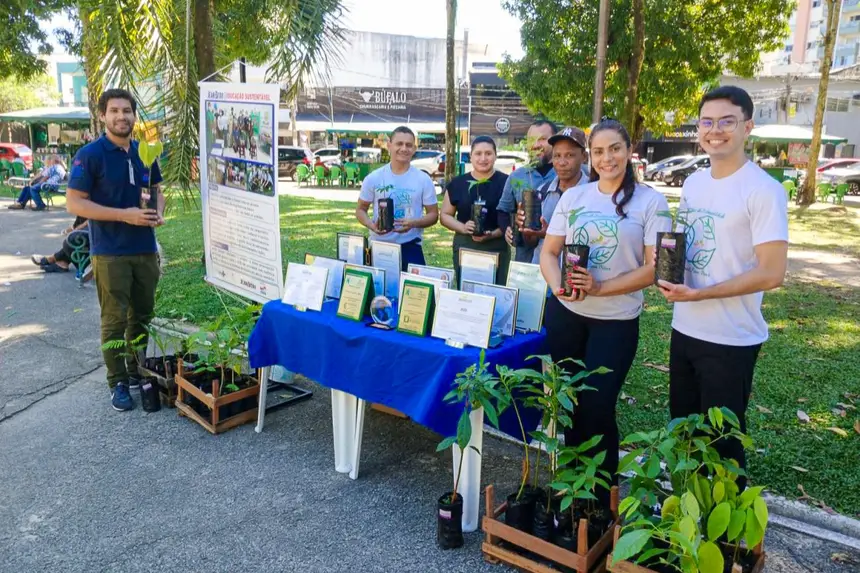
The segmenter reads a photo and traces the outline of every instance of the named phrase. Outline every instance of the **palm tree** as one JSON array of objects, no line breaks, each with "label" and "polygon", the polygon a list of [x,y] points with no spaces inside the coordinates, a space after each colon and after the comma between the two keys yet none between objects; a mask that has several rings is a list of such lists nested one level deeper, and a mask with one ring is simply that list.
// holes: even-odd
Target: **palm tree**
[{"label": "palm tree", "polygon": [[302,88],[305,81],[313,75],[325,81],[332,65],[338,58],[344,37],[342,0],[247,0],[79,0],[81,46],[91,94],[99,94],[107,87],[123,87],[131,90],[140,103],[139,115],[144,122],[155,122],[162,137],[169,142],[164,181],[178,187],[184,205],[197,203],[191,163],[198,156],[199,80],[218,81],[220,72],[242,56],[252,65],[268,64],[266,80],[282,84],[282,98],[289,102]]},{"label": "palm tree", "polygon": [[824,54],[821,58],[819,88],[813,130],[813,135],[809,151],[806,178],[798,196],[798,204],[809,205],[815,202],[816,191],[817,160],[819,155],[830,72],[833,60],[833,52],[839,25],[842,0],[826,0],[827,24],[824,40]]}]

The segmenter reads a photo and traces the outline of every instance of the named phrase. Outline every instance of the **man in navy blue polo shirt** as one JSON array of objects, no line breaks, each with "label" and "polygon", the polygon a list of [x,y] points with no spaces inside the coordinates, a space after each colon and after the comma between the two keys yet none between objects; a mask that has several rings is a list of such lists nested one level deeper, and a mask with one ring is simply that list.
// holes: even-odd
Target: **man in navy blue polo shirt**
[{"label": "man in navy blue polo shirt", "polygon": [[[146,326],[153,316],[156,289],[160,273],[154,228],[163,224],[164,197],[158,185],[162,180],[157,161],[148,171],[138,155],[138,144],[130,139],[136,119],[136,102],[129,91],[110,88],[99,97],[98,112],[106,130],[101,137],[81,148],[73,160],[67,194],[67,208],[69,212],[89,219],[91,238],[90,250],[101,311],[101,343],[120,340],[132,341],[146,334]],[[134,408],[129,388],[137,382],[136,361],[121,349],[103,350],[109,388],[112,392],[112,405],[118,412]],[[152,186],[150,192],[156,199],[155,208],[141,208],[142,189],[147,183]]]}]

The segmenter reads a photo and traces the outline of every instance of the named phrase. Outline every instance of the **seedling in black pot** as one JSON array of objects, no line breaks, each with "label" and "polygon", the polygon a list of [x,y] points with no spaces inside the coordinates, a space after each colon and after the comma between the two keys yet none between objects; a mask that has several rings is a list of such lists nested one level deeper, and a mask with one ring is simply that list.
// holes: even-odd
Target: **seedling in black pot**
[{"label": "seedling in black pot", "polygon": [[377,228],[380,233],[386,233],[394,230],[394,212],[395,208],[393,199],[387,196],[388,192],[394,188],[392,184],[376,188],[377,200],[376,204]]},{"label": "seedling in black pot", "polygon": [[656,244],[655,283],[660,280],[675,284],[684,284],[684,279],[686,256],[686,230],[688,223],[680,211],[676,207],[670,210],[657,212],[658,216],[669,218],[672,223],[672,229],[676,230],[681,226],[681,232],[658,232]]},{"label": "seedling in black pot", "polygon": [[486,218],[487,214],[486,201],[481,198],[480,187],[482,184],[486,183],[490,180],[487,178],[471,181],[469,184],[469,190],[470,194],[473,187],[477,188],[477,195],[476,199],[472,205],[471,212],[471,220],[475,226],[473,233],[474,236],[483,236],[486,232]]}]

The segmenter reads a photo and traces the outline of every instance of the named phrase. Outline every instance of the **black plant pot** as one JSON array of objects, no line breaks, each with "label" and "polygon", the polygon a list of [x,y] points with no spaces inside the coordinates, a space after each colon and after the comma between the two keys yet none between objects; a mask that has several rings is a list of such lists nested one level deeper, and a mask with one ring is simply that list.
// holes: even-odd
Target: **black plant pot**
[{"label": "black plant pot", "polygon": [[534,536],[545,541],[550,541],[552,537],[554,529],[554,516],[552,511],[547,509],[544,504],[538,502],[535,507],[532,532]]},{"label": "black plant pot", "polygon": [[394,227],[394,200],[391,198],[381,198],[377,200],[377,207],[376,211],[378,216],[377,225],[378,230],[382,233],[393,231]]},{"label": "black plant pot", "polygon": [[564,251],[562,269],[562,282],[565,296],[573,296],[576,290],[568,284],[568,274],[574,273],[574,267],[588,268],[590,249],[589,245],[575,244],[573,245],[566,245]]},{"label": "black plant pot", "polygon": [[535,230],[540,230],[542,226],[540,221],[541,217],[541,201],[539,191],[531,190],[525,190],[522,194],[522,200],[524,215],[524,228]]},{"label": "black plant pot", "polygon": [[532,531],[534,517],[534,513],[536,500],[533,495],[529,495],[529,490],[524,490],[518,501],[517,498],[517,491],[507,496],[507,505],[505,513],[505,523],[510,526],[522,531],[529,533]]},{"label": "black plant pot", "polygon": [[674,284],[684,284],[686,253],[686,235],[682,233],[657,232],[655,275],[655,281],[662,280]]},{"label": "black plant pot", "polygon": [[486,234],[486,204],[483,202],[477,202],[472,205],[471,212],[471,220],[475,226],[473,233],[474,236],[480,236]]},{"label": "black plant pot", "polygon": [[160,397],[159,396],[157,381],[154,377],[145,377],[140,384],[140,391],[142,407],[147,412],[155,412],[161,409]]},{"label": "black plant pot", "polygon": [[437,500],[437,544],[440,549],[452,549],[462,547],[464,542],[462,527],[463,497],[457,493],[452,503],[448,502],[451,498],[451,492],[448,492]]}]

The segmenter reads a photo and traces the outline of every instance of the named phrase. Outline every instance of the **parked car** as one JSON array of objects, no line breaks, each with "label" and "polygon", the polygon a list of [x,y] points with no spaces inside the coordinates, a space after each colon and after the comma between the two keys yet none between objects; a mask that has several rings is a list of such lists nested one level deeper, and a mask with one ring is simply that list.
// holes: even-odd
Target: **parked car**
[{"label": "parked car", "polygon": [[23,144],[13,143],[0,143],[0,159],[9,161],[10,163],[17,158],[21,159],[28,170],[32,170],[33,166],[33,155],[31,149],[27,146]]},{"label": "parked car", "polygon": [[[446,167],[446,154],[443,153],[436,158],[431,177],[435,180],[443,180]],[[466,173],[470,172],[472,168],[471,163],[471,150],[470,146],[461,146],[460,155],[460,163],[464,164],[464,172]]]},{"label": "parked car", "polygon": [[836,185],[844,183],[848,183],[848,195],[860,195],[860,162],[852,167],[844,168],[835,168],[827,171],[820,176],[820,181],[829,181]]},{"label": "parked car", "polygon": [[424,149],[418,149],[413,156],[412,161],[423,159],[431,159],[437,157],[444,152],[440,150]]},{"label": "parked car", "polygon": [[529,162],[529,157],[526,152],[510,151],[506,151],[502,150],[497,153],[497,157],[495,165],[495,169],[509,175],[515,170],[525,165]]},{"label": "parked car", "polygon": [[645,168],[644,175],[644,179],[647,181],[659,180],[659,175],[662,170],[679,165],[693,158],[693,156],[688,154],[669,157],[649,165]]},{"label": "parked car", "polygon": [[698,155],[678,165],[664,169],[660,171],[661,180],[671,186],[682,186],[687,177],[699,169],[710,167],[710,158],[706,155]]},{"label": "parked car", "polygon": [[837,159],[828,159],[820,161],[817,170],[818,173],[822,173],[834,169],[849,168],[857,166],[860,166],[860,158],[839,158]]},{"label": "parked car", "polygon": [[313,159],[313,154],[309,149],[296,146],[278,146],[278,177],[295,179],[296,166],[301,163],[309,164]]},{"label": "parked car", "polygon": [[336,147],[324,147],[313,152],[313,159],[311,160],[311,164],[315,164],[317,156],[325,164],[329,164],[338,160],[341,154],[341,150]]}]

